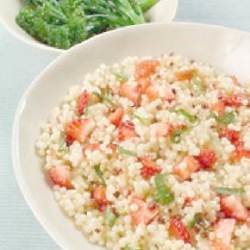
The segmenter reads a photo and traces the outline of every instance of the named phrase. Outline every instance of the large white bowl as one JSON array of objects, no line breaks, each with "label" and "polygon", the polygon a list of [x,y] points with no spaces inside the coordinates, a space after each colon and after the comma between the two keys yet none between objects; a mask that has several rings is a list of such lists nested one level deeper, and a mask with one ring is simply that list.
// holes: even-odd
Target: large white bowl
[{"label": "large white bowl", "polygon": [[[42,43],[38,41],[33,38],[21,28],[17,24],[15,20],[17,15],[19,12],[25,0],[0,0],[0,21],[6,28],[12,34],[19,39],[34,47],[44,50],[50,53],[57,54],[64,52],[64,50],[55,48]],[[160,0],[157,4],[151,8],[147,14],[147,16],[151,22],[167,22],[165,23],[171,22],[174,18],[176,14],[178,4],[178,0]]]},{"label": "large white bowl", "polygon": [[110,64],[118,61],[128,56],[156,56],[167,52],[174,51],[198,60],[209,63],[230,74],[236,74],[241,80],[250,81],[249,69],[250,61],[250,34],[234,30],[213,26],[194,24],[174,23],[172,24],[152,24],[129,27],[100,35],[73,48],[62,55],[39,75],[29,87],[23,96],[19,104],[14,121],[12,144],[12,156],[16,177],[22,192],[29,206],[38,220],[54,240],[64,249],[83,250],[94,250],[99,248],[88,243],[82,234],[76,229],[71,221],[63,215],[53,198],[51,189],[47,184],[40,168],[40,162],[35,154],[34,145],[39,133],[39,125],[48,115],[50,110],[55,106],[71,85],[81,83],[85,73],[92,71],[102,63]]}]

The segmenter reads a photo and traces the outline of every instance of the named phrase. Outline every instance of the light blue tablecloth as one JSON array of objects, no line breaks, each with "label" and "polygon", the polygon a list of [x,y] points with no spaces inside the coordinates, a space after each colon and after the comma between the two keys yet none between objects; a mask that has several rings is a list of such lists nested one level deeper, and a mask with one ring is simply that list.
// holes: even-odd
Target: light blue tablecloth
[{"label": "light blue tablecloth", "polygon": [[[55,56],[46,53],[32,48],[14,38],[0,26],[0,250],[52,250],[59,249],[37,222],[26,205],[15,181],[13,174],[11,161],[10,148],[11,129],[14,113],[19,99],[22,93],[32,80]],[[250,0],[180,0],[178,13],[176,20],[181,21],[190,21],[223,25],[250,31]]]}]

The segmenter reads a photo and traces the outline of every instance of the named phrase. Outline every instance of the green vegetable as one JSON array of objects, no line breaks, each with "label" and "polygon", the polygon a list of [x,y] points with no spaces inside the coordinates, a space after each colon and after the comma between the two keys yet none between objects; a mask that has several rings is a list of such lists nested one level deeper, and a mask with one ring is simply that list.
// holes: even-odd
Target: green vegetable
[{"label": "green vegetable", "polygon": [[86,39],[87,35],[85,25],[86,27],[86,18],[84,12],[83,5],[83,1],[77,0],[59,0],[61,1],[53,0],[34,0],[26,1],[26,3],[17,16],[16,21],[20,27],[21,27],[32,36],[36,39],[42,42],[55,47],[63,49],[66,49]]},{"label": "green vegetable", "polygon": [[173,143],[177,144],[181,142],[181,139],[182,135],[188,131],[188,128],[186,127],[182,127],[184,128],[176,128],[171,134],[170,139],[171,143]]},{"label": "green vegetable", "polygon": [[102,102],[105,102],[112,107],[116,107],[116,103],[113,100],[113,98],[111,90],[108,87],[101,89],[101,93],[95,92],[92,93],[97,96]]},{"label": "green vegetable", "polygon": [[142,250],[142,248],[140,247],[132,248],[128,246],[125,247],[121,249],[124,250]]},{"label": "green vegetable", "polygon": [[165,177],[163,174],[160,174],[156,175],[155,179],[154,179],[156,191],[155,196],[155,200],[162,205],[167,205],[174,201],[174,195],[168,186],[166,185],[165,181]]},{"label": "green vegetable", "polygon": [[242,195],[240,194],[244,193],[244,189],[242,188],[234,188],[220,187],[216,187],[215,190],[218,194],[225,195]]},{"label": "green vegetable", "polygon": [[113,72],[115,73],[113,73],[118,81],[122,83],[126,82],[128,79],[128,77],[121,73]]},{"label": "green vegetable", "polygon": [[214,113],[211,113],[211,116],[214,117],[217,122],[221,124],[226,125],[230,124],[234,122],[236,117],[235,118],[235,113],[234,111],[230,111],[228,112],[224,112],[226,113],[222,116],[218,116]]},{"label": "green vegetable", "polygon": [[151,120],[140,116],[136,114],[135,113],[134,117],[139,120],[140,123],[146,126],[149,126],[151,124]]},{"label": "green vegetable", "polygon": [[174,111],[176,112],[176,113],[181,115],[185,117],[189,122],[194,123],[198,120],[198,117],[189,113],[189,112],[184,109],[179,109]]},{"label": "green vegetable", "polygon": [[202,221],[202,214],[200,213],[196,213],[193,219],[188,223],[188,227],[191,229],[195,227],[196,225],[201,223]]},{"label": "green vegetable", "polygon": [[114,213],[110,207],[109,207],[105,210],[104,217],[104,221],[105,225],[112,227],[115,223],[117,219],[117,217]]},{"label": "green vegetable", "polygon": [[100,168],[100,165],[95,165],[94,168],[95,171],[97,176],[98,176],[100,180],[103,185],[106,185],[105,180],[103,176],[103,174]]},{"label": "green vegetable", "polygon": [[143,12],[146,12],[147,11],[152,7],[159,1],[157,0],[137,0],[137,1],[141,8]]},{"label": "green vegetable", "polygon": [[130,156],[135,156],[136,157],[137,156],[136,152],[131,151],[123,148],[124,147],[118,146],[118,151],[121,155],[122,154]]}]

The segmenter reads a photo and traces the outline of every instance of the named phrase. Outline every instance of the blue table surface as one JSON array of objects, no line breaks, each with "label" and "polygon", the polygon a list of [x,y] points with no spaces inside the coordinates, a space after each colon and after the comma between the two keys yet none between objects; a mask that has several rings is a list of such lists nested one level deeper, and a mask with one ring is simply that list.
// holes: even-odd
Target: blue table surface
[{"label": "blue table surface", "polygon": [[[35,76],[50,62],[57,56],[50,55],[45,52],[33,48],[17,40],[13,37],[0,25],[0,250],[55,250],[59,248],[46,233],[38,223],[25,203],[16,183],[12,168],[10,149],[11,129],[14,113],[19,99],[24,91]],[[189,21],[215,24],[238,28],[243,30],[250,31],[250,17],[249,13],[250,5],[250,0],[245,0],[180,0],[176,20],[181,21]]]}]

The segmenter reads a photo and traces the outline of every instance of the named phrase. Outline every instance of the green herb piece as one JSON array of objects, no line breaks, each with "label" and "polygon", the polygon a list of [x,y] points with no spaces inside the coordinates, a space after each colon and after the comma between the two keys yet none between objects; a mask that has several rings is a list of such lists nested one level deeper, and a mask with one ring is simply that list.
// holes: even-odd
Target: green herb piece
[{"label": "green herb piece", "polygon": [[220,187],[216,187],[215,190],[218,194],[225,195],[242,195],[240,194],[244,193],[244,189],[242,188],[234,188]]},{"label": "green herb piece", "polygon": [[124,247],[123,246],[122,250],[144,250],[140,247],[132,248],[128,246]]},{"label": "green herb piece", "polygon": [[100,180],[103,185],[106,185],[105,180],[103,176],[103,174],[100,168],[100,164],[96,165],[95,164],[94,169],[95,171],[97,176],[98,176]]},{"label": "green herb piece", "polygon": [[147,11],[152,7],[159,1],[157,0],[137,0],[137,1],[141,8],[143,12],[146,12]]},{"label": "green herb piece", "polygon": [[115,223],[117,219],[117,217],[114,213],[110,207],[109,207],[105,210],[104,217],[104,221],[105,225],[112,227]]},{"label": "green herb piece", "polygon": [[181,127],[183,128],[179,128],[173,129],[175,130],[171,133],[170,138],[171,143],[175,143],[176,144],[180,143],[183,135],[184,134],[189,130],[187,127]]},{"label": "green herb piece", "polygon": [[135,113],[134,117],[139,120],[139,121],[142,125],[149,126],[151,124],[151,120],[140,116],[136,114]]},{"label": "green herb piece", "polygon": [[185,117],[189,122],[194,123],[198,120],[198,117],[189,113],[189,112],[184,109],[179,109],[174,111],[176,112],[176,113],[181,115]]},{"label": "green herb piece", "polygon": [[130,156],[135,156],[136,158],[137,154],[137,153],[126,149],[120,146],[118,146],[118,151],[121,155],[122,154]]},{"label": "green herb piece", "polygon": [[116,72],[112,73],[114,74],[117,80],[118,81],[122,83],[126,82],[128,79],[128,77],[121,73]]},{"label": "green herb piece", "polygon": [[112,107],[115,107],[116,105],[116,104],[113,100],[112,94],[110,89],[108,87],[101,89],[101,92],[99,93],[94,91],[94,92],[91,93],[93,94],[99,98],[102,102],[105,102]]},{"label": "green herb piece", "polygon": [[168,186],[166,185],[165,181],[165,177],[163,174],[160,174],[156,175],[155,179],[154,179],[156,191],[155,196],[155,200],[162,205],[167,205],[174,201],[174,195]]},{"label": "green herb piece", "polygon": [[212,117],[214,117],[217,122],[221,124],[226,125],[230,124],[234,122],[236,118],[235,113],[234,111],[230,111],[228,112],[224,112],[226,113],[222,116],[218,116],[214,113],[213,112],[209,115]]},{"label": "green herb piece", "polygon": [[191,229],[195,227],[196,225],[201,223],[202,219],[203,221],[202,214],[201,213],[197,213],[193,216],[195,217],[188,223],[188,227]]}]

